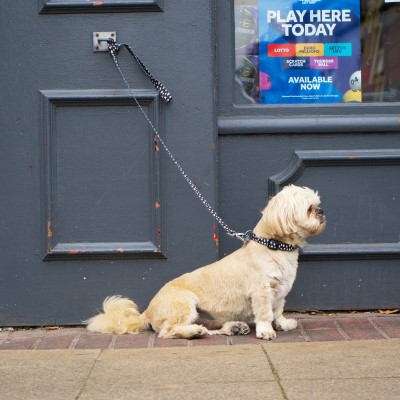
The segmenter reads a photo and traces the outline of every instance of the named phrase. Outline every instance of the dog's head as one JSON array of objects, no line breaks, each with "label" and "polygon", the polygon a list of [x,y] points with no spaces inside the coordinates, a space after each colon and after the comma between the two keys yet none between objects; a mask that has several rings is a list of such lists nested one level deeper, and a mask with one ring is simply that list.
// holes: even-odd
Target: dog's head
[{"label": "dog's head", "polygon": [[255,230],[262,236],[279,240],[288,243],[300,245],[304,245],[307,237],[321,233],[325,228],[326,222],[324,213],[320,207],[320,199],[318,193],[306,187],[300,187],[293,185],[288,185],[270,200],[267,206],[262,212],[263,216]]}]

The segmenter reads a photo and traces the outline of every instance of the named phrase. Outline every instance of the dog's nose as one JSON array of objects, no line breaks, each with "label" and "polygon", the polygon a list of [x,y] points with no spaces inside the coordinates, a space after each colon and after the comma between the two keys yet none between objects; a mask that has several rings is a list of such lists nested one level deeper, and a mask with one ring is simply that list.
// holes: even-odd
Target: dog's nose
[{"label": "dog's nose", "polygon": [[317,215],[321,222],[325,222],[325,218],[324,211],[320,208],[319,208],[315,211],[317,211]]}]

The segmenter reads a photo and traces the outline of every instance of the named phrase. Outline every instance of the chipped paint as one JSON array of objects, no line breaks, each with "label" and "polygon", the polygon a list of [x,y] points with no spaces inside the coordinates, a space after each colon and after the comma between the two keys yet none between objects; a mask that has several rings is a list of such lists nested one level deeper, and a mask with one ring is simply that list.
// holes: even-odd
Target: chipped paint
[{"label": "chipped paint", "polygon": [[219,239],[217,231],[217,227],[216,224],[214,224],[213,229],[213,239],[216,247],[216,251],[218,255],[219,253]]},{"label": "chipped paint", "polygon": [[216,245],[218,246],[219,242],[219,238],[218,237],[216,224],[214,224],[213,231],[213,239]]},{"label": "chipped paint", "polygon": [[213,235],[213,240],[218,244],[219,239],[215,231]]},{"label": "chipped paint", "polygon": [[157,240],[160,241],[161,241],[161,229],[159,226],[157,229]]},{"label": "chipped paint", "polygon": [[122,253],[124,253],[125,250],[122,248],[117,248],[117,252]]},{"label": "chipped paint", "polygon": [[159,148],[156,135],[154,135],[154,148],[156,152],[159,152]]},{"label": "chipped paint", "polygon": [[54,235],[53,234],[51,228],[51,221],[47,221],[47,237],[50,238]]},{"label": "chipped paint", "polygon": [[72,255],[75,255],[79,253],[79,251],[77,250],[69,250],[68,253]]},{"label": "chipped paint", "polygon": [[104,5],[104,3],[100,1],[94,1],[93,4],[93,6],[100,6]]},{"label": "chipped paint", "polygon": [[161,205],[160,204],[157,200],[155,203],[155,208],[158,209],[159,209]]}]

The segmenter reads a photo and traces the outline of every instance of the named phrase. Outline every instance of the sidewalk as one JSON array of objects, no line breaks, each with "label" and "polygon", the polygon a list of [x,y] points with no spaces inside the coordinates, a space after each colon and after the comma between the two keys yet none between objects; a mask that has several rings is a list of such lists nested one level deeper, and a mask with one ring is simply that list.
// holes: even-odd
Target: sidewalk
[{"label": "sidewalk", "polygon": [[0,331],[0,383],[0,399],[146,399],[184,399],[197,400],[236,398],[286,400],[339,400],[380,399],[389,400],[400,399],[400,315],[382,316],[375,314],[357,314],[352,315],[320,316],[297,316],[301,326],[293,332],[278,332],[277,341],[268,342],[256,339],[253,332],[248,336],[228,338],[223,336],[192,340],[160,340],[152,333],[118,336],[110,335],[88,334],[81,328],[68,328],[57,330]]}]

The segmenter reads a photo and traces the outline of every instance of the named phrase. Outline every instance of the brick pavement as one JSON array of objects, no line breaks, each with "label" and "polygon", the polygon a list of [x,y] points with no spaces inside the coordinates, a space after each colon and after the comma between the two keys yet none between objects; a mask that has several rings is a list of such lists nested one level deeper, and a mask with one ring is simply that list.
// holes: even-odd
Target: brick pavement
[{"label": "brick pavement", "polygon": [[[17,329],[13,330],[4,328],[0,331],[0,350],[7,350],[14,349],[18,350],[29,349],[41,350],[50,349],[119,349],[208,346],[221,345],[256,344],[265,343],[265,341],[256,338],[254,328],[247,336],[208,336],[203,338],[191,340],[181,339],[161,339],[153,332],[146,332],[134,335],[117,335],[93,333],[88,332],[82,327],[52,327],[48,328],[26,329]],[[352,314],[340,313],[332,315],[313,315],[297,314],[293,316],[298,320],[298,329],[288,332],[278,332],[274,343],[337,341],[370,340],[385,340],[393,338],[400,338],[400,315],[381,315],[377,313],[362,313]]]}]

